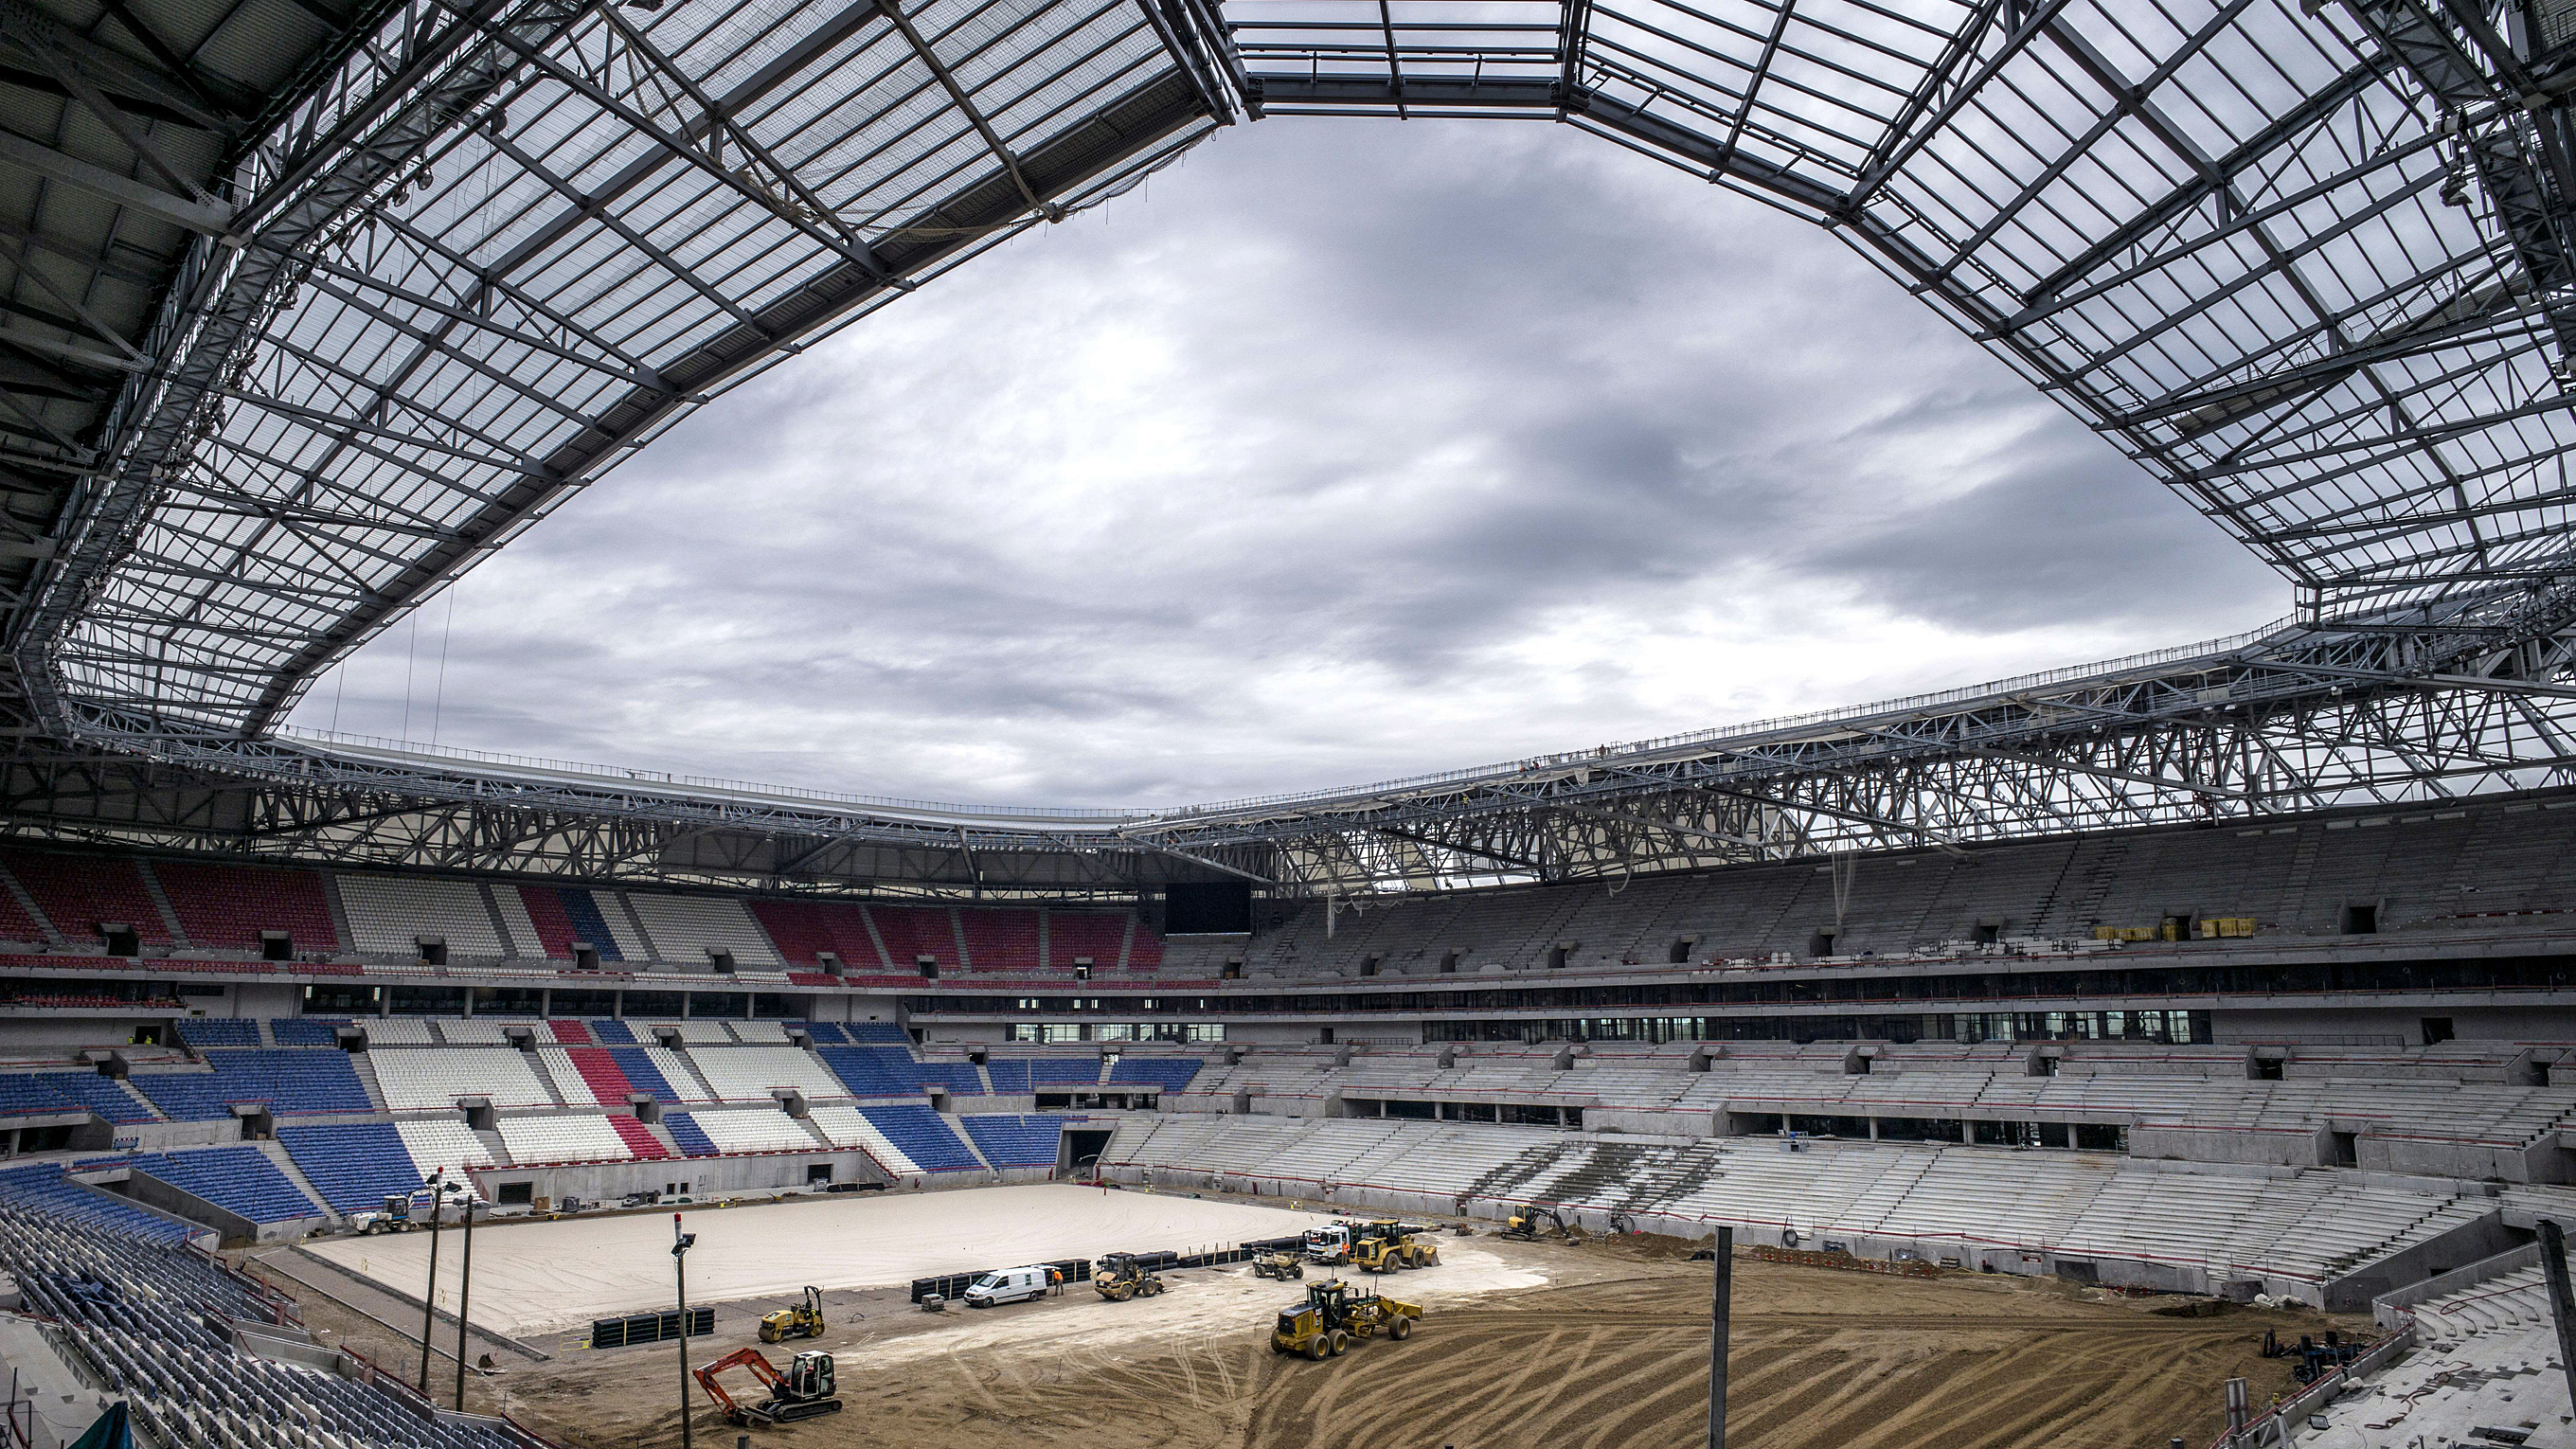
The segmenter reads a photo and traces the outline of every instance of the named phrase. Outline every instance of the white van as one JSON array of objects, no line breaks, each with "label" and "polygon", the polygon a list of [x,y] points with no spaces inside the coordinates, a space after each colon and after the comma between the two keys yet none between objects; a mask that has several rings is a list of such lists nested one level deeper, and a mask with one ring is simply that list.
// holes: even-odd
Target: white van
[{"label": "white van", "polygon": [[981,1308],[1042,1297],[1048,1292],[1057,1270],[1045,1265],[1035,1265],[987,1272],[966,1288],[963,1297],[969,1308]]}]

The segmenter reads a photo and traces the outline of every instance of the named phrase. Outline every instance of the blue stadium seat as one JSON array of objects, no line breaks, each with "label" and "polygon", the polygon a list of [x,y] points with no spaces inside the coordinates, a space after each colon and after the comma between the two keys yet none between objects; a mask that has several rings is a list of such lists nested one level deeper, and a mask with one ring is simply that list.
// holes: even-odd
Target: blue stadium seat
[{"label": "blue stadium seat", "polygon": [[926,1106],[914,1105],[861,1107],[862,1114],[911,1160],[925,1171],[936,1172],[977,1170],[982,1166],[939,1115]]},{"label": "blue stadium seat", "polygon": [[1113,1083],[1158,1083],[1166,1093],[1183,1091],[1202,1066],[1201,1059],[1179,1058],[1145,1058],[1123,1057],[1113,1064],[1109,1079]]},{"label": "blue stadium seat", "polygon": [[75,1166],[128,1166],[258,1224],[316,1215],[318,1210],[311,1200],[256,1147],[232,1146],[162,1154],[136,1154],[120,1159],[91,1160]]},{"label": "blue stadium seat", "polygon": [[910,1047],[910,1036],[898,1024],[883,1022],[851,1022],[845,1028],[848,1039],[855,1044],[888,1044]]},{"label": "blue stadium seat", "polygon": [[256,1020],[227,1018],[193,1018],[178,1023],[178,1030],[189,1045],[202,1049],[209,1046],[224,1047],[255,1047],[263,1045]]},{"label": "blue stadium seat", "polygon": [[281,1047],[298,1046],[333,1047],[337,1045],[337,1029],[348,1022],[346,1018],[305,1018],[301,1019],[275,1019],[269,1023],[271,1038]]},{"label": "blue stadium seat", "polygon": [[613,1019],[600,1019],[587,1022],[596,1040],[603,1045],[634,1044],[636,1039],[632,1031],[624,1021]]},{"label": "blue stadium seat", "polygon": [[1025,1061],[994,1058],[987,1061],[985,1071],[995,1093],[1002,1095],[1025,1095],[1033,1091],[1028,1065]]},{"label": "blue stadium seat", "polygon": [[151,1112],[115,1082],[91,1072],[0,1073],[0,1119],[88,1111],[112,1123],[132,1123],[156,1120]]},{"label": "blue stadium seat", "polygon": [[973,1115],[960,1118],[968,1133],[991,1166],[1050,1168],[1057,1165],[1062,1126],[1069,1119],[1048,1115]]},{"label": "blue stadium seat", "polygon": [[134,1207],[115,1196],[68,1180],[61,1163],[46,1163],[0,1171],[0,1205],[25,1209],[58,1221],[96,1227],[152,1243],[177,1244],[189,1237],[189,1228]]},{"label": "blue stadium seat", "polygon": [[280,1128],[277,1136],[301,1171],[310,1179],[332,1207],[344,1213],[380,1209],[386,1196],[404,1196],[421,1186],[421,1172],[393,1126],[384,1123]]},{"label": "blue stadium seat", "polygon": [[611,1058],[634,1089],[650,1093],[656,1100],[668,1104],[682,1100],[647,1055],[647,1047],[630,1046],[608,1048]]},{"label": "blue stadium seat", "polygon": [[719,1155],[719,1149],[688,1113],[666,1113],[662,1123],[685,1157],[695,1158]]},{"label": "blue stadium seat", "polygon": [[177,1120],[219,1120],[229,1116],[234,1103],[264,1103],[276,1115],[371,1112],[375,1110],[345,1053],[304,1048],[209,1049],[203,1053],[213,1072],[134,1074],[129,1080],[167,1115]]},{"label": "blue stadium seat", "polygon": [[586,888],[560,887],[555,889],[577,939],[593,946],[602,961],[622,961],[626,959],[592,894]]},{"label": "blue stadium seat", "polygon": [[801,1029],[807,1032],[815,1046],[846,1044],[850,1039],[841,1024],[829,1022],[789,1022],[784,1025],[791,1031]]},{"label": "blue stadium seat", "polygon": [[1096,1057],[1067,1058],[1063,1057],[1032,1058],[1028,1063],[1031,1081],[1039,1087],[1096,1084],[1100,1081],[1100,1064]]}]

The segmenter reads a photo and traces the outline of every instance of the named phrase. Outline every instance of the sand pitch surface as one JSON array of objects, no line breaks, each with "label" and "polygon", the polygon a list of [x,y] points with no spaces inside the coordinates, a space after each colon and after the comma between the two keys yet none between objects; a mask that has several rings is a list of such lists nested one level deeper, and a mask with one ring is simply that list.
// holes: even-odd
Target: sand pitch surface
[{"label": "sand pitch surface", "polygon": [[[1294,1234],[1330,1218],[1247,1203],[1050,1184],[925,1193],[840,1195],[726,1209],[683,1208],[686,1229],[698,1235],[686,1265],[693,1304],[795,1296],[804,1283],[841,1290],[908,1284],[911,1279],[1127,1250],[1178,1249]],[[627,1313],[668,1310],[673,1294],[670,1215],[646,1214],[479,1226],[474,1237],[474,1321],[521,1336]],[[427,1273],[429,1235],[416,1232],[313,1243],[313,1251],[361,1274],[417,1295]],[[441,1304],[453,1305],[460,1272],[459,1238],[452,1229],[440,1237]]]}]

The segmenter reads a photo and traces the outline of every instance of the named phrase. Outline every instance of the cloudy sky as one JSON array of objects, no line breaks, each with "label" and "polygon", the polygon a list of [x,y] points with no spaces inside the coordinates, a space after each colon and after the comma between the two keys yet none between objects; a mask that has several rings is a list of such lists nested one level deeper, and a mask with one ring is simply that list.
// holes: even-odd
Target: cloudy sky
[{"label": "cloudy sky", "polygon": [[1568,129],[1537,124],[1276,120],[1219,135],[1143,192],[1014,243],[712,405],[312,690],[297,723],[485,749],[955,802],[1164,805],[1346,784],[1954,686],[2252,627],[2286,610],[2288,589],[2207,523],[1824,233]]}]

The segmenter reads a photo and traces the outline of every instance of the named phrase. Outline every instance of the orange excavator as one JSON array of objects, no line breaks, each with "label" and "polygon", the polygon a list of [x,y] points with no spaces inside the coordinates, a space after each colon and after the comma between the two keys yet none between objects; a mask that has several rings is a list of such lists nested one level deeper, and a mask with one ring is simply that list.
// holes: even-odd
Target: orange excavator
[{"label": "orange excavator", "polygon": [[[693,1371],[696,1379],[730,1422],[737,1426],[771,1426],[840,1412],[843,1406],[837,1396],[833,1358],[826,1350],[806,1350],[796,1353],[784,1374],[757,1350],[746,1346]],[[748,1368],[767,1390],[767,1398],[748,1405],[736,1400],[719,1381],[722,1373],[736,1367]]]}]

